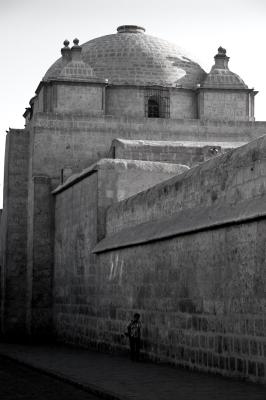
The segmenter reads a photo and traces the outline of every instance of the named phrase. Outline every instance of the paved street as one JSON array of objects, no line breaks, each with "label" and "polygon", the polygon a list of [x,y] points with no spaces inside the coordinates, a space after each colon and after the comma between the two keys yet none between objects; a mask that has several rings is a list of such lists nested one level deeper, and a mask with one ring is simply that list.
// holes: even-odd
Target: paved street
[{"label": "paved street", "polygon": [[[228,379],[212,374],[194,372],[180,368],[174,368],[167,365],[161,365],[143,362],[139,363],[132,363],[128,357],[121,357],[117,355],[109,355],[88,350],[60,345],[29,345],[0,343],[0,360],[1,355],[13,360],[17,360],[38,370],[44,371],[55,376],[63,377],[70,382],[82,385],[97,394],[99,393],[107,399],[126,400],[266,400],[266,387],[262,385],[249,383],[234,379]],[[23,399],[21,400],[63,400],[96,399],[96,398],[62,382],[53,379],[25,367],[20,367],[14,371],[12,363],[6,362],[7,368],[1,369],[0,394],[0,400]],[[5,389],[5,396],[3,396],[3,385]],[[15,392],[18,397],[13,397]]]},{"label": "paved street", "polygon": [[66,383],[36,371],[10,360],[0,357],[0,399],[3,400],[49,400],[57,400],[61,399],[66,400],[97,400],[99,398],[84,391],[68,383]]}]

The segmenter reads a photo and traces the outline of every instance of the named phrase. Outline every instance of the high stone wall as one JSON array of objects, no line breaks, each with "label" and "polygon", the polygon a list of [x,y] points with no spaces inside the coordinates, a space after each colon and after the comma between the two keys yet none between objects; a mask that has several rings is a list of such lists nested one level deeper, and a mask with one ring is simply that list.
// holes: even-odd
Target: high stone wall
[{"label": "high stone wall", "polygon": [[74,343],[83,344],[82,336],[87,335],[92,341],[95,329],[95,319],[98,313],[98,296],[99,278],[96,274],[96,257],[91,250],[95,246],[97,238],[97,172],[90,174],[88,179],[78,182],[73,186],[66,190],[57,194],[57,199],[55,207],[55,262],[54,277],[54,324],[57,336],[62,340]]},{"label": "high stone wall", "polygon": [[95,335],[99,344],[103,341],[110,347],[123,347],[125,343],[122,337],[127,321],[131,318],[134,312],[140,312],[142,322],[143,354],[149,358],[208,371],[218,372],[226,375],[248,377],[253,380],[265,381],[265,284],[266,280],[265,269],[265,220],[258,223],[248,223],[194,234],[192,233],[167,240],[109,251],[101,254],[97,264],[99,269],[98,273],[101,278],[101,290],[99,300],[99,312],[106,310],[107,314],[98,326]]},{"label": "high stone wall", "polygon": [[[266,133],[266,123],[262,122],[237,123],[207,122],[196,120],[174,120],[153,118],[132,118],[96,117],[84,115],[38,113],[32,123],[35,127],[32,129],[34,150],[32,175],[45,175],[51,177],[59,177],[61,169],[67,166],[80,171],[102,158],[107,157],[113,138],[180,141],[202,141],[204,147],[204,141],[226,142],[243,143],[251,140]],[[163,161],[155,156],[151,161]],[[199,163],[203,156],[199,153]],[[174,163],[184,163],[176,159]]]},{"label": "high stone wall", "polygon": [[[91,317],[95,319],[98,314],[98,286],[101,285],[95,264],[97,258],[91,253],[98,240],[105,236],[105,219],[106,209],[115,202],[133,193],[137,193],[152,185],[184,171],[189,167],[177,165],[137,161],[103,159],[80,174],[73,176],[55,190],[55,267],[54,284],[55,306],[54,310],[56,331],[58,336],[70,342],[78,343],[81,336],[76,332],[86,330],[94,331],[87,323],[96,325],[96,320],[91,321]],[[95,278],[89,271],[94,271]]]},{"label": "high stone wall", "polygon": [[258,198],[266,193],[266,166],[264,162],[265,154],[265,136],[261,138],[253,141],[246,145],[210,160],[186,172],[182,175],[172,178],[168,181],[160,183],[156,187],[115,205],[108,211],[107,218],[107,235],[118,231],[123,228],[137,225],[137,224],[170,216],[182,210],[192,209],[222,205],[228,206],[228,209],[234,205],[246,200]]},{"label": "high stone wall", "polygon": [[[83,265],[85,269],[93,268],[95,273],[90,285],[91,294],[80,302],[77,297],[74,315],[67,309],[64,298],[56,297],[54,306],[65,309],[64,320],[57,324],[56,329],[60,337],[64,340],[105,349],[126,349],[128,345],[123,334],[128,321],[136,311],[140,312],[142,321],[142,352],[145,357],[226,375],[242,377],[265,383],[266,296],[265,234],[266,214],[265,204],[266,186],[266,138],[264,137],[243,147],[209,161],[181,175],[110,207],[107,214],[107,236],[94,249],[93,262],[88,258]],[[186,212],[191,213],[191,225],[179,227],[179,231],[172,231],[170,236],[160,237],[160,229],[153,232],[155,236],[150,241],[143,238],[138,244],[131,239],[121,245],[118,241],[130,232],[138,233],[137,229],[144,226],[147,232],[155,226],[163,227],[165,217],[178,215],[173,229],[177,229],[179,218]],[[78,261],[65,259],[66,268],[62,262],[54,264],[58,290],[75,290],[67,266]],[[67,225],[62,217],[60,230],[67,236],[73,231],[72,249],[77,245],[75,229],[71,229],[74,219]],[[83,196],[88,196],[87,203],[92,201],[94,191],[88,189]],[[196,231],[192,228],[197,219],[201,216],[201,223]],[[90,217],[83,216],[84,224],[90,225]],[[78,196],[78,190],[72,189],[71,196]],[[81,207],[75,207],[69,214],[76,213]],[[65,199],[65,206],[71,204],[72,199]],[[115,237],[116,232],[118,243],[110,241]],[[68,242],[63,250],[64,255],[69,246]],[[78,317],[83,321],[76,324]],[[60,205],[57,214],[63,209]],[[221,214],[216,214],[218,208]]]},{"label": "high stone wall", "polygon": [[27,200],[28,174],[29,148],[29,132],[24,130],[18,130],[11,129],[6,137],[5,164],[3,211],[1,221],[2,263],[1,278],[1,332],[5,337],[10,338],[15,334],[21,339],[26,335],[26,308],[28,291],[27,286]]}]

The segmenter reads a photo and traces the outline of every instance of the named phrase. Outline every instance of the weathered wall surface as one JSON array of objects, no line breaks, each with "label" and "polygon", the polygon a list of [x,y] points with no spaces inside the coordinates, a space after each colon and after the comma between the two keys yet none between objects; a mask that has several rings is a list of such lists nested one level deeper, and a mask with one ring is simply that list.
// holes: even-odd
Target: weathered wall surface
[{"label": "weathered wall surface", "polygon": [[95,261],[96,257],[91,251],[96,244],[97,232],[97,172],[91,174],[88,178],[79,182],[75,185],[64,191],[57,194],[55,210],[55,256],[54,283],[54,323],[58,337],[66,341],[73,342],[81,345],[85,343],[83,338],[90,337],[92,342],[94,339],[96,318],[99,314],[97,304],[100,281],[96,274],[96,266]]},{"label": "weathered wall surface", "polygon": [[200,101],[199,108],[200,118],[205,118],[213,120],[244,121],[249,121],[250,119],[254,119],[254,117],[250,115],[251,113],[249,101],[249,94],[245,91],[233,91],[227,90],[219,91],[211,90],[207,90],[200,94]]},{"label": "weathered wall surface", "polygon": [[148,188],[153,186],[158,183],[168,179],[172,176],[180,174],[188,169],[188,167],[182,165],[151,162],[143,161],[121,160],[102,160],[97,164],[98,174],[98,240],[102,239],[105,234],[106,223],[105,218],[107,208],[114,203],[125,199]]},{"label": "weathered wall surface", "polygon": [[[102,278],[102,288],[100,308],[105,308],[110,300],[116,310],[115,318],[109,317],[112,321],[113,336],[108,345],[123,346],[123,340],[119,339],[128,318],[135,311],[141,312],[143,323],[143,350],[149,357],[233,376],[247,377],[252,380],[265,382],[265,355],[266,322],[264,317],[266,300],[265,248],[266,240],[265,230],[266,166],[266,136],[256,141],[210,161],[162,184],[111,207],[107,215],[107,237],[97,245],[99,272]],[[164,229],[164,219],[169,227],[176,214],[175,222],[162,240],[156,240]],[[101,338],[105,337],[105,330],[102,326]],[[129,241],[122,243],[127,234]],[[110,325],[107,318],[105,326]]]},{"label": "weathered wall surface", "polygon": [[[194,120],[187,121],[183,120],[137,118],[131,119],[106,117],[98,118],[79,115],[63,114],[59,115],[45,113],[37,115],[36,119],[31,122],[35,124],[34,133],[33,175],[46,175],[52,177],[59,177],[62,168],[69,167],[80,170],[87,167],[101,158],[106,158],[112,142],[115,138],[180,141],[205,141],[240,142],[241,144],[266,133],[266,123],[262,122],[237,123],[205,122]],[[152,161],[161,161],[155,157]]]},{"label": "weathered wall surface", "polygon": [[27,253],[27,329],[29,334],[36,339],[49,339],[52,335],[52,289],[53,267],[54,221],[53,197],[51,194],[52,183],[50,178],[43,176],[34,176],[31,181],[30,186],[31,195],[28,204],[28,230]]},{"label": "weathered wall surface", "polygon": [[140,140],[115,139],[112,144],[109,154],[110,157],[134,160],[144,160],[151,161],[160,160],[161,162],[178,163],[186,165],[190,167],[197,165],[211,158],[227,151],[234,147],[239,147],[241,143],[209,142],[196,142],[182,141],[178,142],[174,141],[162,141]]},{"label": "weathered wall surface", "polygon": [[[127,87],[115,87],[109,86],[106,91],[106,115],[110,115],[119,117],[122,115],[132,117],[145,117],[145,88]],[[171,89],[169,94],[170,108],[170,119],[190,119],[197,118],[197,101],[195,93],[192,91],[176,89],[177,90]]]},{"label": "weathered wall surface", "polygon": [[56,100],[56,104],[54,108],[54,112],[76,112],[80,113],[85,112],[94,112],[103,113],[103,88],[100,86],[84,85],[61,85],[56,86],[57,91]]},{"label": "weathered wall surface", "polygon": [[121,202],[110,209],[107,218],[107,232],[111,233],[119,230],[125,227],[133,226],[141,222],[145,222],[163,217],[170,216],[178,211],[198,207],[208,207],[223,204],[229,207],[242,201],[261,196],[266,193],[265,170],[264,158],[265,156],[265,136],[246,145],[215,158],[208,161],[195,168],[191,169],[184,174],[173,178],[168,181],[157,185],[156,189],[151,189],[138,195],[126,202]]},{"label": "weathered wall surface", "polygon": [[189,169],[187,166],[175,164],[128,160],[116,159],[101,159],[100,161],[79,173],[73,175],[61,185],[52,193],[56,194],[63,191],[76,184],[76,182],[86,179],[90,179],[91,174],[97,172],[97,186],[93,189],[97,191],[97,225],[98,229],[97,238],[99,240],[105,236],[105,229],[106,225],[105,220],[106,211],[109,206],[117,202],[125,199],[153,186],[158,183],[167,180],[171,177],[180,174]]},{"label": "weathered wall surface", "polygon": [[[131,318],[134,312],[140,312],[142,321],[143,353],[150,358],[232,376],[248,377],[253,380],[265,381],[265,290],[266,286],[265,263],[265,220],[258,223],[245,224],[183,236],[140,246],[128,247],[101,254],[97,264],[98,273],[101,278],[98,310],[104,318],[96,327],[95,335],[99,344],[106,343],[106,347],[123,347],[125,343],[121,336],[124,332],[127,321]],[[101,310],[106,310],[104,315]]]},{"label": "weathered wall surface", "polygon": [[[70,311],[68,298],[57,296],[55,308],[57,321],[56,329],[61,338],[72,342],[108,349],[124,349],[127,344],[122,336],[128,321],[136,311],[140,312],[142,321],[143,353],[146,357],[198,369],[265,382],[265,349],[266,327],[265,313],[266,295],[265,220],[266,174],[266,137],[207,162],[182,174],[110,207],[107,213],[107,235],[93,250],[94,254],[89,256],[93,242],[82,247],[86,253],[82,261],[83,269],[96,268],[90,293],[80,299],[76,297],[75,315]],[[66,241],[59,239],[67,247],[56,252],[55,273],[58,293],[77,290],[86,291],[89,284],[82,290],[84,278],[79,283],[80,289],[75,289],[73,274],[74,255],[67,248],[77,248],[76,223],[93,227],[96,222],[90,213],[86,219],[82,210],[82,220],[76,213],[81,209],[79,201],[74,208],[62,214],[62,210],[73,201],[73,196],[79,196],[79,187],[65,193],[64,206],[58,202],[56,218]],[[94,204],[94,192],[92,186],[83,193],[87,205]],[[83,230],[86,242],[95,232]],[[60,309],[66,312],[61,320]],[[71,235],[73,242],[66,242]],[[88,180],[83,181],[89,186]]]},{"label": "weathered wall surface", "polygon": [[[94,166],[71,178],[55,190],[55,259],[54,290],[55,302],[54,315],[57,334],[66,340],[77,343],[80,339],[79,331],[85,337],[87,332],[92,333],[96,323],[96,317],[102,318],[98,310],[98,304],[101,279],[95,266],[96,256],[92,254],[92,250],[105,233],[105,214],[108,207],[119,200],[150,186],[175,174],[182,173],[187,167],[176,165],[152,163],[148,162],[136,162],[124,160],[102,160]],[[40,273],[43,269],[37,263],[36,272]],[[89,340],[93,343],[93,337]],[[36,248],[36,252],[41,256]]]},{"label": "weathered wall surface", "polygon": [[106,107],[105,111],[106,115],[119,116],[124,115],[134,117],[145,117],[144,90],[140,88],[116,87],[111,87],[106,88]]},{"label": "weathered wall surface", "polygon": [[9,337],[15,333],[22,338],[26,333],[26,311],[27,289],[27,197],[28,171],[29,143],[29,135],[27,131],[21,130],[10,130],[6,138],[5,166],[3,211],[1,225],[2,252],[3,258],[2,262],[1,291],[1,333]]},{"label": "weathered wall surface", "polygon": [[195,92],[191,91],[179,90],[170,90],[170,117],[174,119],[190,119],[197,118],[197,100]]}]

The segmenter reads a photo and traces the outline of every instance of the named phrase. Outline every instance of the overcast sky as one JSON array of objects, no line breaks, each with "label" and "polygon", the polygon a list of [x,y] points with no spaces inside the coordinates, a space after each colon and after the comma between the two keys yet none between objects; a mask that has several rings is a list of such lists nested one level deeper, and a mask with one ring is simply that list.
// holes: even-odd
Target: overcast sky
[{"label": "overcast sky", "polygon": [[[9,128],[23,128],[24,122],[22,115],[44,74],[51,64],[59,57],[63,41],[67,38],[72,42],[73,38],[78,37],[81,44],[96,37],[114,33],[119,25],[132,24],[145,27],[147,33],[173,42],[187,50],[208,73],[213,63],[213,58],[219,46],[225,47],[230,58],[229,68],[243,79],[249,87],[260,91],[256,97],[255,110],[256,120],[266,120],[266,50],[265,46],[266,30],[266,0],[260,0],[145,0],[77,0],[73,1],[63,0],[0,0],[0,36],[2,40],[0,82],[1,91],[0,102],[1,111],[0,126],[0,189],[2,193],[2,186],[5,132]],[[0,196],[0,207],[2,201]]]}]

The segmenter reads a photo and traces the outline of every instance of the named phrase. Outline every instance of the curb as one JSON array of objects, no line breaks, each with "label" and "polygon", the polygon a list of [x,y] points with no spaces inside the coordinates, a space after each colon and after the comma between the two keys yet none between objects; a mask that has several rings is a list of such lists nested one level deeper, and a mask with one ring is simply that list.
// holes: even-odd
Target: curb
[{"label": "curb", "polygon": [[37,366],[31,363],[21,359],[17,358],[14,356],[7,354],[0,353],[0,357],[8,359],[16,362],[33,370],[51,377],[61,381],[72,385],[87,392],[95,395],[103,399],[108,400],[130,400],[129,397],[119,395],[113,392],[103,389],[96,385],[92,384],[85,384],[77,381],[71,378],[56,371],[43,367]]}]

